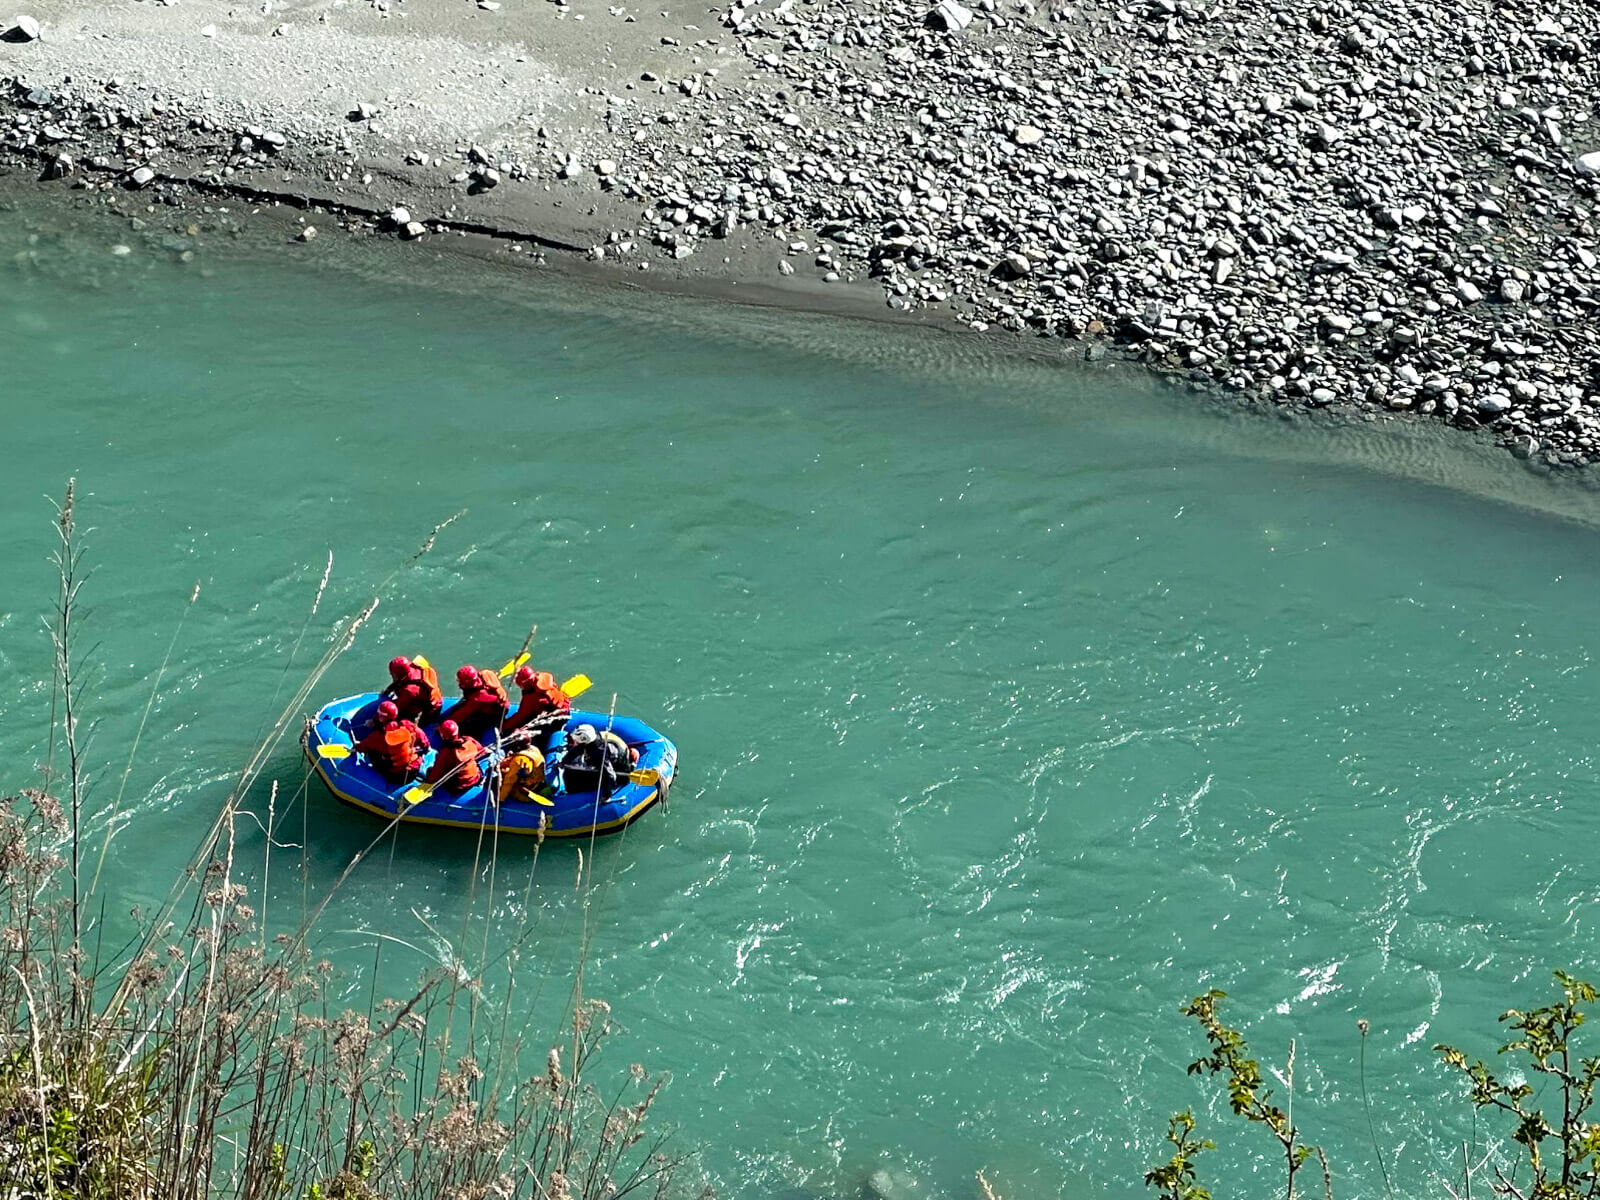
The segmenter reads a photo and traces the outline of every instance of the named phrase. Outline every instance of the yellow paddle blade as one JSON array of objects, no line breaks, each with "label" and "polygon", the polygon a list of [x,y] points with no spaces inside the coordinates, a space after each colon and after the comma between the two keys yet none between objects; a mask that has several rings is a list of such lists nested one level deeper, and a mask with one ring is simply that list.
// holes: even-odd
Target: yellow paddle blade
[{"label": "yellow paddle blade", "polygon": [[351,747],[340,744],[322,744],[317,747],[317,755],[324,759],[344,759],[352,753]]},{"label": "yellow paddle blade", "polygon": [[421,655],[417,655],[412,660],[416,666],[426,669],[432,667],[427,659]]},{"label": "yellow paddle blade", "polygon": [[586,691],[592,686],[592,681],[585,674],[577,674],[560,685],[560,689],[570,698],[574,698]]},{"label": "yellow paddle blade", "polygon": [[529,661],[531,655],[527,653],[523,653],[500,668],[499,675],[502,677],[510,676],[514,671]]},{"label": "yellow paddle blade", "polygon": [[432,788],[427,786],[418,785],[408,789],[403,795],[403,799],[406,804],[414,804],[426,800],[431,796]]},{"label": "yellow paddle blade", "polygon": [[554,801],[538,792],[530,790],[517,789],[502,797],[502,801],[514,803],[533,803],[545,807],[554,807]]},{"label": "yellow paddle blade", "polygon": [[648,785],[658,783],[660,778],[659,772],[653,768],[630,771],[629,778],[631,782]]}]

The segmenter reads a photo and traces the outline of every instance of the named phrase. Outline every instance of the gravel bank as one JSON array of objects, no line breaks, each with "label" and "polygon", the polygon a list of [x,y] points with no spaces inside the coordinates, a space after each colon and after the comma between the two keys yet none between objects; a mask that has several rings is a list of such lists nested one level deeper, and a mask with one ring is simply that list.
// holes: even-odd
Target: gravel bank
[{"label": "gravel bank", "polygon": [[1600,459],[1600,113],[1600,9],[1586,3],[1467,0],[1382,7],[1328,0],[1287,7],[1251,0],[987,5],[856,0],[761,0],[641,9],[576,0],[503,9],[492,0],[387,0],[252,4],[126,2],[86,8],[41,6],[0,45],[0,153],[60,186],[149,193],[180,208],[205,191],[334,207],[350,227],[423,241],[455,229],[499,234],[515,254],[566,253],[671,279],[751,280],[804,295],[871,286],[899,310],[932,309],[972,325],[1078,340],[1089,358],[1111,351],[1285,405],[1350,409],[1377,417],[1420,415],[1489,433],[1521,457],[1569,466]]}]

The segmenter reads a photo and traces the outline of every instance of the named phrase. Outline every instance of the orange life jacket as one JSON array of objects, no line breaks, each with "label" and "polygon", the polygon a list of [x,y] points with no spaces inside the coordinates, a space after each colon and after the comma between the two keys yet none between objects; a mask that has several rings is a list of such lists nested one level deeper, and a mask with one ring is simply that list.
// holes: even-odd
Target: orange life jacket
[{"label": "orange life jacket", "polygon": [[414,663],[405,681],[392,682],[383,693],[394,701],[402,717],[411,719],[436,716],[442,704],[443,695],[439,685],[437,673],[430,665]]},{"label": "orange life jacket", "polygon": [[482,682],[480,686],[463,689],[462,699],[451,711],[450,716],[465,734],[477,734],[497,727],[504,717],[509,701],[506,690],[497,673],[491,670],[480,671]]},{"label": "orange life jacket", "polygon": [[477,785],[482,780],[482,770],[477,761],[485,752],[481,744],[473,737],[460,737],[456,742],[441,744],[425,779],[426,784],[441,786],[454,793],[461,793]]},{"label": "orange life jacket", "polygon": [[399,777],[420,768],[422,755],[427,749],[426,738],[408,721],[393,721],[369,734],[356,745],[355,749],[367,757],[378,771],[388,777]]},{"label": "orange life jacket", "polygon": [[498,673],[493,670],[481,670],[480,675],[482,682],[482,690],[492,693],[503,704],[509,704],[509,698],[507,690]]},{"label": "orange life jacket", "polygon": [[547,672],[539,672],[531,683],[521,689],[521,695],[517,709],[504,723],[504,731],[511,732],[524,726],[537,717],[556,712],[565,713],[570,711],[572,701],[555,683],[553,675]]},{"label": "orange life jacket", "polygon": [[419,668],[414,664],[414,669],[420,670],[420,681],[425,690],[425,697],[430,711],[437,711],[442,704],[443,696],[437,672],[431,665],[426,663]]}]

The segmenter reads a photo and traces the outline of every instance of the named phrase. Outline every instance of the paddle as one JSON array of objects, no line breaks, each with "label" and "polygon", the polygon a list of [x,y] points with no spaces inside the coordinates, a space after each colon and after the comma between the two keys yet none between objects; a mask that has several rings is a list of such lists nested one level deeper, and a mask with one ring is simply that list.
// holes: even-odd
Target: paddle
[{"label": "paddle", "polygon": [[352,752],[352,747],[340,744],[322,744],[317,747],[318,756],[324,759],[342,759],[348,757]]},{"label": "paddle", "polygon": [[[560,685],[562,691],[571,699],[592,687],[592,682],[586,675],[579,673]],[[512,676],[516,670],[529,661],[531,656],[527,653],[523,653],[514,659],[507,662],[500,670],[499,674],[503,679]]]},{"label": "paddle", "polygon": [[500,669],[499,675],[503,678],[510,676],[513,671],[528,661],[530,657],[530,650],[538,631],[538,624],[534,623],[517,655]]},{"label": "paddle", "polygon": [[[516,801],[532,802],[544,807],[556,807],[553,800],[540,794],[532,788],[525,788],[522,794],[515,796]],[[502,759],[498,765],[503,770],[508,762],[517,756],[513,755],[509,758]],[[543,761],[541,756],[540,764]]]}]

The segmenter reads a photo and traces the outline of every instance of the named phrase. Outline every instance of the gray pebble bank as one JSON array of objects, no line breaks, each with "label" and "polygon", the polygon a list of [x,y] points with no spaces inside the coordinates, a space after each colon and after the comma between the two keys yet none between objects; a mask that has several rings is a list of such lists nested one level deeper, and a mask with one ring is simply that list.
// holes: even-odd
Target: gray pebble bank
[{"label": "gray pebble bank", "polygon": [[878,276],[896,304],[953,303],[970,324],[1069,337],[1109,336],[1144,361],[1290,404],[1410,410],[1493,431],[1520,455],[1578,464],[1600,456],[1600,278],[1595,214],[1600,155],[1600,8],[1511,2],[1396,6],[1147,0],[1002,11],[986,2],[969,24],[939,5],[738,2],[724,21],[774,81],[757,92],[719,96],[707,138],[690,153],[633,177],[640,194],[657,197],[655,239],[677,245],[742,221],[794,233],[821,270]]}]

